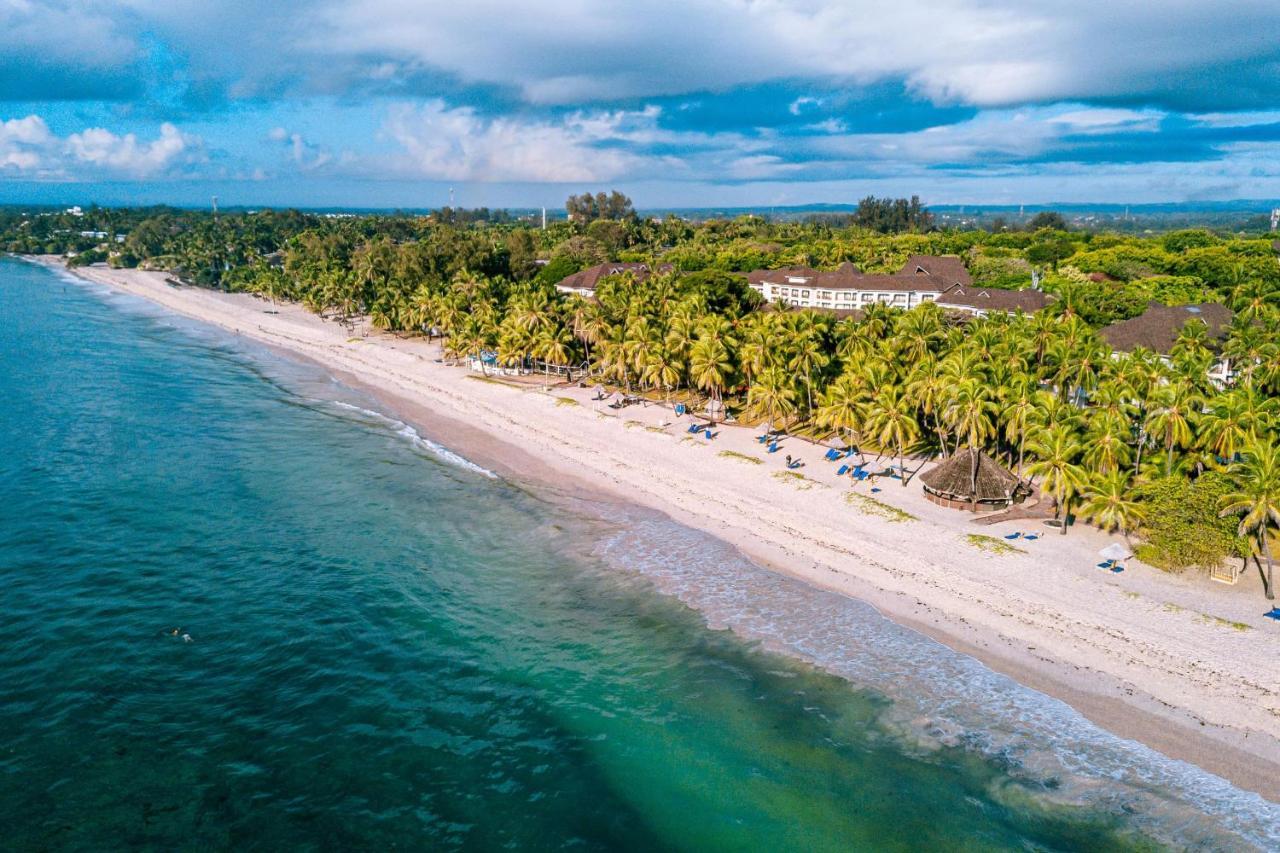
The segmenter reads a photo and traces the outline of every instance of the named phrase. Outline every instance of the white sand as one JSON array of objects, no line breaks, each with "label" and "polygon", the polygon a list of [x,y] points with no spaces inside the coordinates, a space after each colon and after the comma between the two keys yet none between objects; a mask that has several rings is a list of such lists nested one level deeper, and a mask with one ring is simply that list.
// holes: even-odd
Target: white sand
[{"label": "white sand", "polygon": [[[904,488],[887,479],[874,497],[917,518],[895,523],[849,504],[845,492],[870,493],[867,483],[851,488],[813,445],[789,439],[777,454],[767,455],[748,429],[724,428],[713,442],[686,437],[688,421],[656,405],[611,411],[584,389],[515,389],[438,362],[438,347],[375,333],[361,339],[297,306],[281,305],[277,315],[259,298],[168,286],[164,274],[94,267],[78,274],[187,315],[297,353],[356,377],[371,388],[468,423],[522,449],[546,467],[589,481],[727,540],[774,569],[870,601],[889,617],[928,633],[1037,689],[1066,700],[1105,728],[1196,764],[1280,802],[1280,624],[1262,617],[1267,608],[1255,573],[1230,588],[1196,574],[1171,576],[1134,562],[1119,576],[1097,568],[1099,550],[1113,539],[1082,524],[1063,537],[1033,520],[977,527],[967,512],[943,509],[924,500],[917,481]],[[1033,542],[1014,541],[1021,553],[994,555],[982,552],[965,539],[972,532],[1001,537],[1015,529],[1048,534]],[[787,452],[805,461],[803,482],[780,474]],[[759,465],[719,454],[730,450],[761,460]]]}]

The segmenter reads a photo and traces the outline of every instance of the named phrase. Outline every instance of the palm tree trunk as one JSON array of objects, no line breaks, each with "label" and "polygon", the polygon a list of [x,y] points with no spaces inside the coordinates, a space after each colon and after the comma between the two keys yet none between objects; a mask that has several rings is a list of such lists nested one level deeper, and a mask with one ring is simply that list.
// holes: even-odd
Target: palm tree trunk
[{"label": "palm tree trunk", "polygon": [[971,473],[971,490],[970,511],[976,513],[977,509],[976,480],[979,464],[979,456],[976,446],[970,445],[972,458]]},{"label": "palm tree trunk", "polygon": [[1267,561],[1267,569],[1265,583],[1265,597],[1270,601],[1274,600],[1273,565],[1273,559],[1269,547],[1269,538],[1267,535],[1267,527],[1265,523],[1261,527],[1259,535],[1261,540],[1263,553]]},{"label": "palm tree trunk", "polygon": [[1070,517],[1070,497],[1069,493],[1064,493],[1061,504],[1061,520],[1060,535],[1066,535]]}]

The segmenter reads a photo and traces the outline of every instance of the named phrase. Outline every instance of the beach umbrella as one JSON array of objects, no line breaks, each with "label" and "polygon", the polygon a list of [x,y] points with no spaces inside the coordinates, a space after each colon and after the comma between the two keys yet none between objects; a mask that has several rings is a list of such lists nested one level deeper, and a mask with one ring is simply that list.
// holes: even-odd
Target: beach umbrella
[{"label": "beach umbrella", "polygon": [[1099,551],[1099,555],[1108,560],[1115,561],[1127,560],[1133,553],[1127,547],[1120,543],[1113,543]]}]

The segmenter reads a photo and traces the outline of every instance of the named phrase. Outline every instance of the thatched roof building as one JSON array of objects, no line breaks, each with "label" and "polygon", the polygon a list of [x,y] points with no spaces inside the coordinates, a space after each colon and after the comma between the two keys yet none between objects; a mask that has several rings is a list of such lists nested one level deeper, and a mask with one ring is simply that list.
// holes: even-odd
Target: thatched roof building
[{"label": "thatched roof building", "polygon": [[[1007,506],[1013,503],[1020,483],[1017,477],[980,451],[965,449],[945,460],[920,477],[927,498],[937,504],[952,508],[968,508],[974,505],[985,509]],[[977,455],[976,486],[976,501],[974,493],[974,457],[975,451]]]}]

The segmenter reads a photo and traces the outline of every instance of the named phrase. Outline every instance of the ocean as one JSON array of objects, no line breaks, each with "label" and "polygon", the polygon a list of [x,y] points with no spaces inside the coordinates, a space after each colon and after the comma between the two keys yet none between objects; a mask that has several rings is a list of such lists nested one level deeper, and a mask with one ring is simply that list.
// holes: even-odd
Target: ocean
[{"label": "ocean", "polygon": [[47,269],[4,258],[0,275],[0,849],[25,850],[199,849],[1036,850],[1280,847],[1280,809],[1205,772],[1098,729],[1068,707],[882,617],[867,605],[765,571],[725,544],[654,513],[498,475],[451,449],[448,435],[425,435],[388,406],[315,366]]}]

